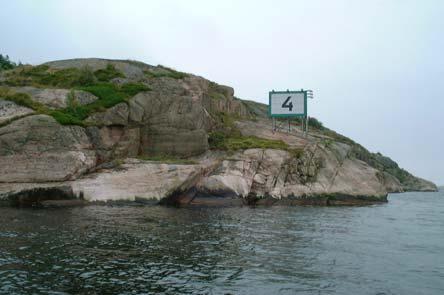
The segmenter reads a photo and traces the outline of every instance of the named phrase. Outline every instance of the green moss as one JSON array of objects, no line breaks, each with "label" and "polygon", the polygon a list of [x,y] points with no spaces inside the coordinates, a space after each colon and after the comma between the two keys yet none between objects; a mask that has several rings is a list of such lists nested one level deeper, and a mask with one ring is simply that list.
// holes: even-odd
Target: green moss
[{"label": "green moss", "polygon": [[112,79],[117,78],[123,78],[125,77],[123,73],[117,70],[112,64],[108,64],[106,68],[95,71],[94,74],[96,77],[98,81],[104,82],[108,82]]},{"label": "green moss", "polygon": [[150,78],[171,77],[169,78],[178,79],[182,79],[188,76],[186,73],[180,72],[170,68],[160,65],[158,65],[159,70],[154,70],[144,71],[145,75]]},{"label": "green moss", "polygon": [[157,156],[141,156],[137,157],[141,160],[159,162],[167,164],[176,164],[189,165],[193,165],[198,164],[196,161],[188,159],[181,158],[177,158],[173,156],[169,155],[161,155]]}]

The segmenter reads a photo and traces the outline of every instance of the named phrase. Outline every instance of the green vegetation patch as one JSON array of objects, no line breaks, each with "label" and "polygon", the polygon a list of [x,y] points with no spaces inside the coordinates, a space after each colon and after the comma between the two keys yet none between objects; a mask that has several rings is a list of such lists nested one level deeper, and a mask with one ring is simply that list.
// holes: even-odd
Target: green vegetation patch
[{"label": "green vegetation patch", "polygon": [[75,89],[86,91],[91,93],[98,97],[98,100],[86,105],[82,105],[78,104],[75,98],[75,94],[71,92],[68,98],[68,107],[63,109],[53,110],[40,103],[33,101],[28,94],[21,93],[17,93],[10,91],[6,88],[0,88],[0,97],[14,102],[20,105],[28,107],[36,111],[37,113],[50,115],[62,125],[74,125],[85,126],[84,120],[93,113],[104,111],[109,108],[123,102],[127,102],[129,98],[142,91],[147,91],[151,89],[144,84],[136,83],[130,83],[120,86],[110,83],[99,83],[93,85],[82,87],[78,87]]},{"label": "green vegetation patch", "polygon": [[309,128],[314,128],[319,130],[323,130],[324,128],[323,123],[318,120],[317,119],[313,117],[309,117]]},{"label": "green vegetation patch", "polygon": [[18,105],[24,106],[34,110],[40,113],[47,111],[47,107],[39,102],[33,101],[29,95],[24,93],[18,93],[11,91],[7,88],[3,87],[0,87],[0,98],[10,101],[14,102]]},{"label": "green vegetation patch", "polygon": [[139,156],[138,159],[146,161],[151,161],[163,163],[168,164],[172,164],[193,165],[198,164],[196,161],[188,159],[174,157],[174,156],[163,154],[165,155],[151,156]]},{"label": "green vegetation patch", "polygon": [[105,82],[112,80],[110,79],[119,78],[123,78],[125,77],[123,73],[117,70],[112,64],[108,64],[106,68],[104,69],[100,69],[94,72],[94,74],[96,77],[98,81]]},{"label": "green vegetation patch", "polygon": [[92,114],[97,112],[101,112],[118,104],[123,102],[127,102],[129,98],[142,91],[148,91],[151,89],[145,85],[138,83],[131,83],[120,86],[110,83],[99,83],[94,85],[76,88],[77,89],[89,92],[98,97],[98,100],[86,105],[79,105],[75,100],[72,94],[68,101],[68,107],[64,109],[52,111],[51,114],[58,122],[64,125],[84,125],[83,120]]},{"label": "green vegetation patch", "polygon": [[[8,55],[2,56],[4,55],[0,54],[0,71],[7,70],[9,70],[14,68],[18,65],[15,62],[11,61]],[[21,63],[18,64],[21,65]]]},{"label": "green vegetation patch", "polygon": [[213,149],[231,151],[250,149],[254,148],[267,149],[275,149],[284,150],[290,152],[290,154],[296,158],[300,158],[303,153],[303,149],[292,148],[282,140],[274,140],[261,138],[253,136],[228,136],[224,133],[220,131],[210,132],[208,140],[210,148]]},{"label": "green vegetation patch", "polygon": [[210,132],[208,141],[211,149],[230,150],[235,150],[255,148],[261,148],[280,149],[287,150],[289,146],[284,142],[280,140],[273,140],[260,138],[252,136],[241,136],[231,137],[227,136],[222,132]]},{"label": "green vegetation patch", "polygon": [[278,149],[288,151],[294,156],[298,158],[302,155],[303,151],[299,149],[291,148],[288,144],[281,140],[266,139],[253,136],[243,136],[237,127],[235,122],[238,117],[224,112],[218,112],[213,115],[217,124],[214,129],[214,131],[209,133],[208,142],[211,149],[230,151],[258,148],[265,149]]},{"label": "green vegetation patch", "polygon": [[5,74],[6,80],[4,83],[9,86],[32,86],[40,88],[46,87],[63,88],[68,88],[88,86],[96,84],[98,82],[107,82],[114,78],[120,77],[124,77],[123,73],[115,69],[114,65],[108,64],[106,68],[98,70],[94,72],[87,66],[81,68],[51,69],[48,65],[30,66],[24,66],[18,67],[13,70]]},{"label": "green vegetation patch", "polygon": [[46,65],[41,65],[39,66],[25,66],[19,67],[7,74],[5,83],[10,86],[23,86],[46,87],[71,88],[78,86],[83,86],[93,84],[96,80],[94,75],[91,70],[87,67],[80,69],[72,68],[57,70],[52,70]]},{"label": "green vegetation patch", "polygon": [[401,183],[401,184],[406,185],[414,181],[414,177],[410,173],[403,169],[399,167],[397,163],[388,157],[384,156],[380,153],[372,153],[359,144],[352,145],[352,148],[350,154],[353,157],[367,163],[370,166],[374,168],[388,173],[396,177]]},{"label": "green vegetation patch", "polygon": [[148,70],[144,71],[145,75],[150,78],[154,78],[167,77],[175,79],[182,79],[188,76],[186,73],[177,71],[173,69],[160,65],[156,66],[161,69],[150,71],[152,70]]}]

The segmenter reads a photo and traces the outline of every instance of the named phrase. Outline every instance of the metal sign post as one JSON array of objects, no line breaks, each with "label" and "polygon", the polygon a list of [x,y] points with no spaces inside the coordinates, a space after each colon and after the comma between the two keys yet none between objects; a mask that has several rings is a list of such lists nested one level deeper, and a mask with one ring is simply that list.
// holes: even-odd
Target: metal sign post
[{"label": "metal sign post", "polygon": [[287,118],[288,124],[288,132],[291,132],[291,126],[290,122],[291,118],[300,118],[302,131],[305,137],[307,136],[309,119],[307,115],[307,98],[313,98],[313,94],[312,90],[305,90],[301,89],[300,91],[273,91],[269,92],[269,115],[272,119],[272,124],[273,132],[277,131],[281,126],[281,124],[278,125],[277,118]]}]

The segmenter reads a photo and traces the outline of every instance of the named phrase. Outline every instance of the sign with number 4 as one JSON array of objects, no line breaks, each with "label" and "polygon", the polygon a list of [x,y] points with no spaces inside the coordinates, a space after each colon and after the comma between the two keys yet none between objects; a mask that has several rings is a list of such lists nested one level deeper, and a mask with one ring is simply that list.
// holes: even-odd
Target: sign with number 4
[{"label": "sign with number 4", "polygon": [[269,115],[272,117],[306,117],[307,113],[307,91],[273,91],[269,93]]}]

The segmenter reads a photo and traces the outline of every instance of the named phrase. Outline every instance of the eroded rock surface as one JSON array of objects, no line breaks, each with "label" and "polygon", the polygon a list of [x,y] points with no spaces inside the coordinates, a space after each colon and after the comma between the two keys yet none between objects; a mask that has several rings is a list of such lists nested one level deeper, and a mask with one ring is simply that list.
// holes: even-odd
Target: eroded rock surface
[{"label": "eroded rock surface", "polygon": [[0,129],[0,182],[35,182],[58,181],[73,179],[83,174],[96,165],[96,156],[88,137],[84,129],[78,126],[62,126],[56,122],[53,118],[45,115],[32,115],[16,121]]},{"label": "eroded rock surface", "polygon": [[31,109],[18,105],[15,103],[11,101],[3,100],[0,99],[0,125],[1,125],[18,118],[34,113],[35,112]]},{"label": "eroded rock surface", "polygon": [[70,96],[76,104],[85,105],[91,103],[98,99],[97,97],[90,93],[83,91],[79,90],[57,89],[47,89],[37,88],[28,86],[26,87],[15,87],[11,88],[16,92],[28,94],[33,100],[53,109],[57,109],[64,108],[68,107]]}]

